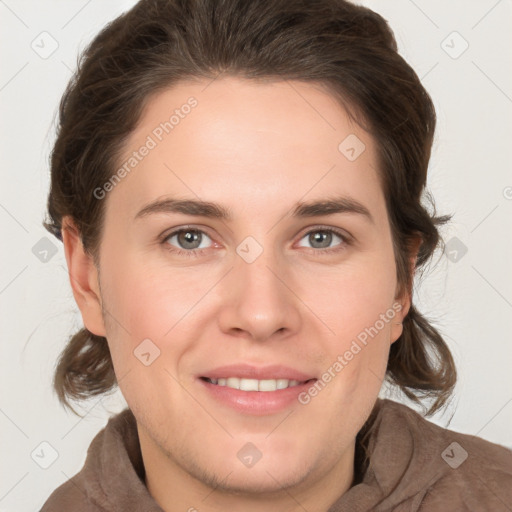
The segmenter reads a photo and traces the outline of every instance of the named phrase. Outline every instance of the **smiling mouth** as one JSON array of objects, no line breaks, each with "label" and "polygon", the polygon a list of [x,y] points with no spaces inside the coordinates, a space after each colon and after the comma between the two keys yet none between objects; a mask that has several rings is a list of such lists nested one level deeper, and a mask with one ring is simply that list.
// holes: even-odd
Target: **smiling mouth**
[{"label": "smiling mouth", "polygon": [[280,390],[302,385],[316,380],[315,378],[304,381],[285,379],[264,379],[260,380],[256,379],[231,377],[226,378],[212,379],[214,378],[201,377],[202,380],[218,386],[223,386],[242,391],[255,391],[268,392]]}]

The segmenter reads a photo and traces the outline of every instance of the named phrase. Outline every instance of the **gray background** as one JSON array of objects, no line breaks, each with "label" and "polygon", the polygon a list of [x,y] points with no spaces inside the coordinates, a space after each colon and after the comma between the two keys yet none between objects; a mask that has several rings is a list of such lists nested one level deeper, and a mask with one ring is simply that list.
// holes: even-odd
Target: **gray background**
[{"label": "gray background", "polygon": [[[434,99],[438,115],[438,130],[430,168],[429,185],[440,213],[455,213],[452,224],[442,232],[449,250],[434,259],[431,272],[415,285],[415,301],[446,337],[458,365],[460,377],[451,406],[432,420],[438,424],[512,447],[512,388],[510,379],[512,319],[512,181],[511,164],[512,86],[510,33],[512,17],[511,0],[448,1],[444,0],[376,0],[363,2],[390,20],[403,56],[411,63]],[[0,511],[37,511],[51,491],[81,469],[91,438],[124,403],[119,394],[83,404],[83,420],[59,407],[51,388],[52,368],[69,335],[82,325],[71,293],[62,246],[42,228],[49,179],[48,158],[54,135],[54,122],[59,100],[75,66],[77,53],[106,23],[136,2],[123,0],[0,0],[0,66],[1,151],[0,226],[2,235],[0,281],[1,382],[0,429],[2,470],[0,476]]]}]

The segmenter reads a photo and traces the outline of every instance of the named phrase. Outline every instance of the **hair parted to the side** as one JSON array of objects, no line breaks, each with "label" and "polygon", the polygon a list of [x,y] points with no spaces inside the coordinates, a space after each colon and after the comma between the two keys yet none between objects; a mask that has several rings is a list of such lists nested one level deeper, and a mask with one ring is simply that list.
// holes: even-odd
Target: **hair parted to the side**
[{"label": "hair parted to the side", "polygon": [[[411,248],[419,236],[421,243],[414,271],[424,266],[443,242],[437,229],[452,216],[439,217],[425,207],[427,171],[436,122],[435,112],[431,99],[413,70],[398,53],[393,33],[383,18],[367,8],[341,0],[142,0],[130,10],[107,25],[85,50],[61,101],[57,138],[51,156],[51,188],[48,199],[48,219],[44,226],[61,239],[62,217],[68,215],[73,218],[85,248],[96,260],[101,237],[105,200],[98,200],[92,192],[104,184],[117,170],[123,143],[136,126],[145,105],[151,96],[184,80],[216,78],[228,74],[248,79],[297,80],[324,86],[375,139],[379,157],[378,172],[386,202],[393,240],[398,284],[402,290],[412,289],[414,274],[410,267]],[[403,322],[403,333],[391,347],[386,377],[417,404],[426,399],[433,402],[427,414],[432,414],[446,404],[456,382],[456,369],[449,348],[436,328],[412,305]],[[106,339],[82,329],[70,339],[57,364],[54,380],[54,387],[62,403],[70,407],[69,399],[78,400],[101,394],[116,387],[116,380]]]}]

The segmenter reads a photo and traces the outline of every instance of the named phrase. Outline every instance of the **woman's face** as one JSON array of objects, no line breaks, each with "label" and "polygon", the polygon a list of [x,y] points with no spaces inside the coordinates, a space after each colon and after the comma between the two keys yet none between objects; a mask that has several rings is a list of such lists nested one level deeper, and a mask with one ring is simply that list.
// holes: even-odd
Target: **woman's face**
[{"label": "woman's face", "polygon": [[209,82],[183,83],[152,97],[118,164],[125,167],[97,195],[106,208],[99,260],[102,312],[84,314],[85,325],[107,337],[120,388],[138,423],[145,462],[161,460],[203,482],[219,484],[221,488],[262,492],[314,481],[326,474],[340,473],[353,465],[355,437],[374,405],[384,377],[390,345],[401,333],[401,321],[408,308],[407,298],[399,302],[391,234],[384,199],[378,178],[376,146],[369,134],[351,122],[335,99],[319,87],[301,82],[257,82],[231,77]]}]

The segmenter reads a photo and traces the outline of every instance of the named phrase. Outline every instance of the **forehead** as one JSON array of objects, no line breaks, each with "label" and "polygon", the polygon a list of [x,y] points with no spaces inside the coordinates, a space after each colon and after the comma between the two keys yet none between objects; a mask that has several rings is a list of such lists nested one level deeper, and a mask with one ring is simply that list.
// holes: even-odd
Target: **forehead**
[{"label": "forehead", "polygon": [[378,179],[375,144],[369,134],[352,121],[334,97],[318,85],[294,81],[279,81],[267,82],[230,77],[209,81],[184,82],[151,96],[136,128],[129,138],[118,167],[125,167],[124,177],[110,194],[108,208],[124,209],[124,213],[132,218],[143,205],[166,194],[189,198],[193,197],[221,203],[234,212],[241,212],[254,208],[253,212],[276,211],[301,200],[311,200],[334,194],[351,195],[372,208],[376,217],[382,216],[384,203]]}]

